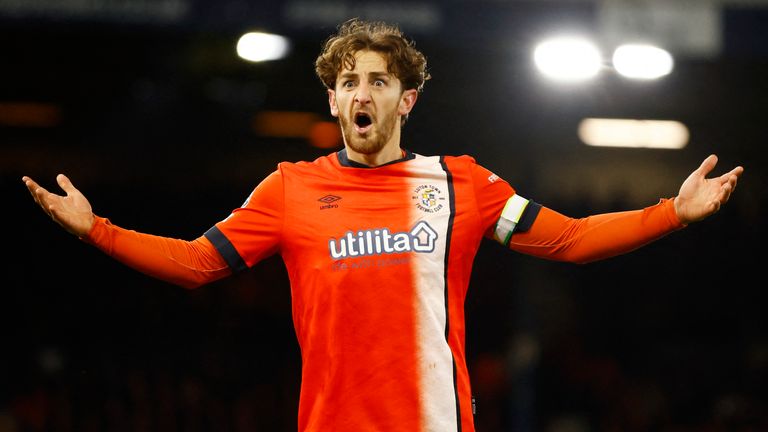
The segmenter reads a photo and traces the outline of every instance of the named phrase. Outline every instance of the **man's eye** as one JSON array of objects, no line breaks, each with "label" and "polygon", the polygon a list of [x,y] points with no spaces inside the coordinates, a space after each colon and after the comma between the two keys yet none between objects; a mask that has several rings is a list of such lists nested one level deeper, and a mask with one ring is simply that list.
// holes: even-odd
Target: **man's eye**
[{"label": "man's eye", "polygon": [[377,80],[375,81],[374,82],[374,86],[381,87],[385,86],[386,83],[382,80]]},{"label": "man's eye", "polygon": [[342,86],[345,88],[350,88],[354,86],[354,82],[352,81],[353,80],[343,81]]}]

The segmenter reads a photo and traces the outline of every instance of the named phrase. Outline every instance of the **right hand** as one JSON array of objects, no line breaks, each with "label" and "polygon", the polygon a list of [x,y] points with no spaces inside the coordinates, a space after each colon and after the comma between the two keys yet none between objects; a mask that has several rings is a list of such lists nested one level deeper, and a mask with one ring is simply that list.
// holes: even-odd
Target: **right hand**
[{"label": "right hand", "polygon": [[674,202],[676,214],[683,224],[687,224],[701,220],[717,212],[729,199],[736,187],[739,178],[745,169],[740,165],[730,171],[717,177],[705,178],[716,166],[718,159],[714,154],[706,158],[702,163],[699,168],[691,173],[681,186],[679,193]]},{"label": "right hand", "polygon": [[38,205],[57,223],[67,231],[79,237],[85,236],[93,226],[95,219],[90,203],[86,198],[70,181],[64,174],[59,174],[56,178],[58,184],[66,194],[65,196],[55,194],[48,191],[26,175],[22,179]]}]

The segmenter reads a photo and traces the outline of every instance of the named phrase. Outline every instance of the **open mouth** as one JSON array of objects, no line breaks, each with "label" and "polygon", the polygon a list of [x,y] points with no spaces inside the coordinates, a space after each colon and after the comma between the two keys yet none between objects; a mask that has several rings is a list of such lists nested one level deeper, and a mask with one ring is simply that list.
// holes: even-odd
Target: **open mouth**
[{"label": "open mouth", "polygon": [[356,128],[358,132],[366,132],[370,128],[372,124],[372,120],[369,114],[362,112],[357,112],[354,117],[354,121]]}]

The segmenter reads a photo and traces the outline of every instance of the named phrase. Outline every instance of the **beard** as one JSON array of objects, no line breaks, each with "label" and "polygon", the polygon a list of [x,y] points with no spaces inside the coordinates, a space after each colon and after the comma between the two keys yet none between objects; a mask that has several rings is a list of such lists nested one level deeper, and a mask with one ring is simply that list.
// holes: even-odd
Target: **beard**
[{"label": "beard", "polygon": [[354,122],[348,117],[339,115],[339,121],[345,143],[354,151],[361,154],[369,155],[377,153],[382,150],[392,137],[394,132],[398,118],[395,111],[381,119],[381,124],[373,123],[373,127],[363,135],[356,132]]}]

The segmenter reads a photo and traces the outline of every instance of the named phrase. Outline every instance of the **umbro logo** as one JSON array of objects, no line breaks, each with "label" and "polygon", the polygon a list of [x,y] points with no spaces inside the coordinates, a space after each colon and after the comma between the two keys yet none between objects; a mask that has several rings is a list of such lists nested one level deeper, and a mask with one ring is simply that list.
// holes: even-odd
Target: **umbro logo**
[{"label": "umbro logo", "polygon": [[324,204],[320,206],[320,209],[338,208],[340,205],[334,203],[342,199],[343,198],[335,195],[330,194],[322,197],[317,200]]}]

